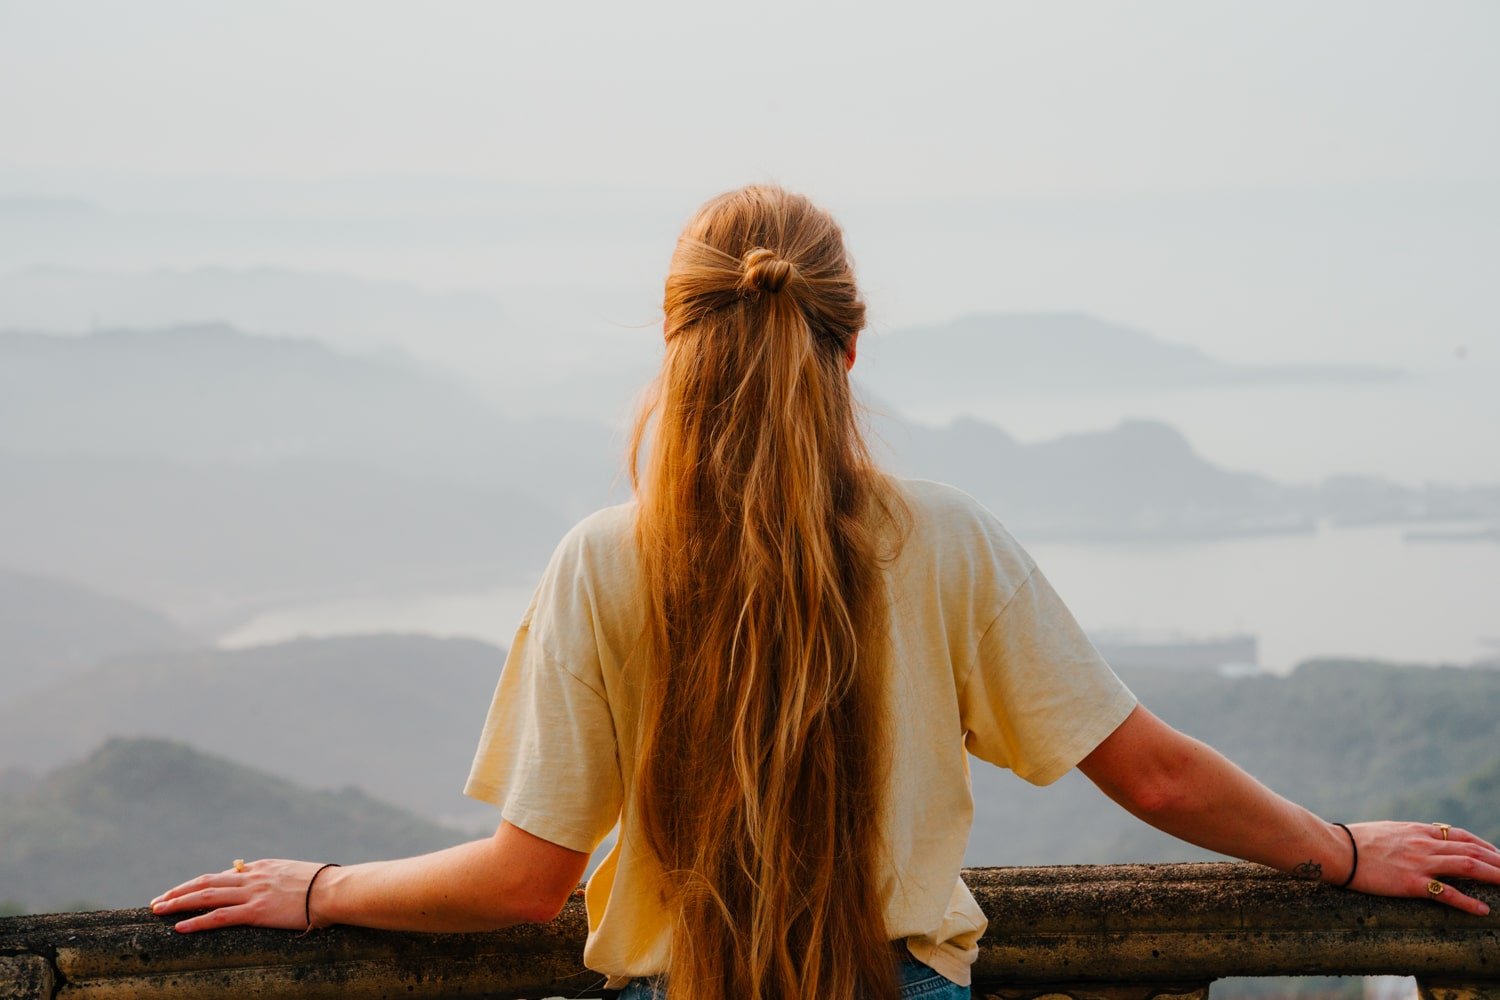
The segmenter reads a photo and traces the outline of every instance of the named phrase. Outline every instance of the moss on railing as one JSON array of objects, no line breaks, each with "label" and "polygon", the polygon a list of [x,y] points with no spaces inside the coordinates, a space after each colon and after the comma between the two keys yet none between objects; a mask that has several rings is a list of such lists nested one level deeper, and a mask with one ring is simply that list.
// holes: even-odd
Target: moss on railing
[{"label": "moss on railing", "polygon": [[[1425,901],[1375,898],[1294,880],[1254,865],[1195,864],[1187,865],[974,869],[965,876],[991,921],[975,971],[975,996],[1015,1000],[1048,996],[1092,998],[1204,997],[1211,980],[1227,976],[1400,974],[1417,976],[1430,996],[1453,1000],[1500,1000],[1500,915],[1477,919]],[[279,997],[309,998],[486,996],[498,998],[597,996],[598,977],[583,968],[580,959],[586,928],[581,898],[575,897],[556,922],[490,933],[453,935],[400,934],[339,927],[309,935],[240,928],[189,936],[175,935],[168,920],[142,910],[0,918],[0,997],[91,998]],[[1466,884],[1464,888],[1500,909],[1500,891]]]}]

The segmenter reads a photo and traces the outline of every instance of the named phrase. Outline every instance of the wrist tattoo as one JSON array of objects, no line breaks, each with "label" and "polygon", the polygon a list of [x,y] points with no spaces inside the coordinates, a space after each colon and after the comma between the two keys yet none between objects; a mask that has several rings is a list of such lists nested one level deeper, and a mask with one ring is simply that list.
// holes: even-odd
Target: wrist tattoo
[{"label": "wrist tattoo", "polygon": [[1322,865],[1309,860],[1298,864],[1292,871],[1293,876],[1299,879],[1312,881],[1321,879],[1322,873]]}]

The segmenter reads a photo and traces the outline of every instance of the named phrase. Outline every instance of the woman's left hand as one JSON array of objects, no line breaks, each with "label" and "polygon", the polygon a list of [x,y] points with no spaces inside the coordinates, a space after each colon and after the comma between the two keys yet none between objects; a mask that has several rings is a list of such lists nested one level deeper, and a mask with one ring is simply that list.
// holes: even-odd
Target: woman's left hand
[{"label": "woman's left hand", "polygon": [[201,875],[171,889],[152,900],[152,912],[162,915],[190,911],[209,911],[174,924],[174,929],[183,933],[239,925],[246,925],[295,930],[307,929],[307,892],[310,880],[320,867],[319,863],[290,860],[268,859],[245,863],[242,870],[233,869]]},{"label": "woman's left hand", "polygon": [[1394,822],[1366,822],[1349,824],[1350,835],[1358,845],[1358,867],[1350,888],[1372,894],[1429,899],[1481,917],[1489,913],[1489,905],[1459,891],[1445,880],[1452,877],[1500,885],[1500,849],[1462,828],[1438,823]]}]

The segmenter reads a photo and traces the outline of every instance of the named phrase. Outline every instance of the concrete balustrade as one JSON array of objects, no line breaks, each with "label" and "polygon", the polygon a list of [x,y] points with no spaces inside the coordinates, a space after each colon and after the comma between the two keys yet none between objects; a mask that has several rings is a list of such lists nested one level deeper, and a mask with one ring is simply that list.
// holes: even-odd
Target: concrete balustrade
[{"label": "concrete balustrade", "polygon": [[[1497,913],[1478,919],[1424,900],[1381,899],[1298,881],[1255,865],[1179,864],[973,869],[964,875],[991,921],[975,971],[975,996],[1020,1000],[1135,1000],[1206,997],[1212,980],[1227,976],[1399,974],[1417,976],[1425,996],[1437,1000],[1500,1000],[1500,890],[1457,883],[1492,904]],[[577,895],[554,923],[480,934],[430,935],[333,928],[309,934],[238,928],[184,937],[146,909],[0,918],[0,998],[179,1000],[185,998],[597,997],[599,979],[580,964],[586,925],[581,896]]]}]

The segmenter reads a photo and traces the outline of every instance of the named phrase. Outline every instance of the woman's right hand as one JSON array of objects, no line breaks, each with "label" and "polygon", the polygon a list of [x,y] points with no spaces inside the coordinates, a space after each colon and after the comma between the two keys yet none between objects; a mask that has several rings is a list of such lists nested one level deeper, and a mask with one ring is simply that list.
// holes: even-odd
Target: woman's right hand
[{"label": "woman's right hand", "polygon": [[1428,823],[1382,821],[1348,824],[1358,849],[1358,866],[1350,888],[1379,895],[1430,899],[1479,916],[1488,914],[1489,908],[1485,903],[1458,891],[1445,880],[1463,877],[1500,885],[1500,851],[1492,844],[1461,828]]},{"label": "woman's right hand", "polygon": [[184,933],[240,925],[300,930],[308,928],[307,903],[309,882],[320,866],[317,862],[270,859],[243,864],[243,871],[234,869],[200,875],[168,890],[151,902],[152,912],[163,915],[187,911],[209,911],[174,924],[174,930]]},{"label": "woman's right hand", "polygon": [[174,929],[185,932],[240,925],[297,930],[338,924],[423,933],[486,931],[521,923],[545,923],[554,919],[573,895],[590,855],[553,843],[502,820],[493,837],[475,840],[416,857],[329,867],[308,890],[323,864],[277,859],[250,862],[242,868],[202,875],[174,887],[151,901],[152,912],[210,911],[178,922]]}]

